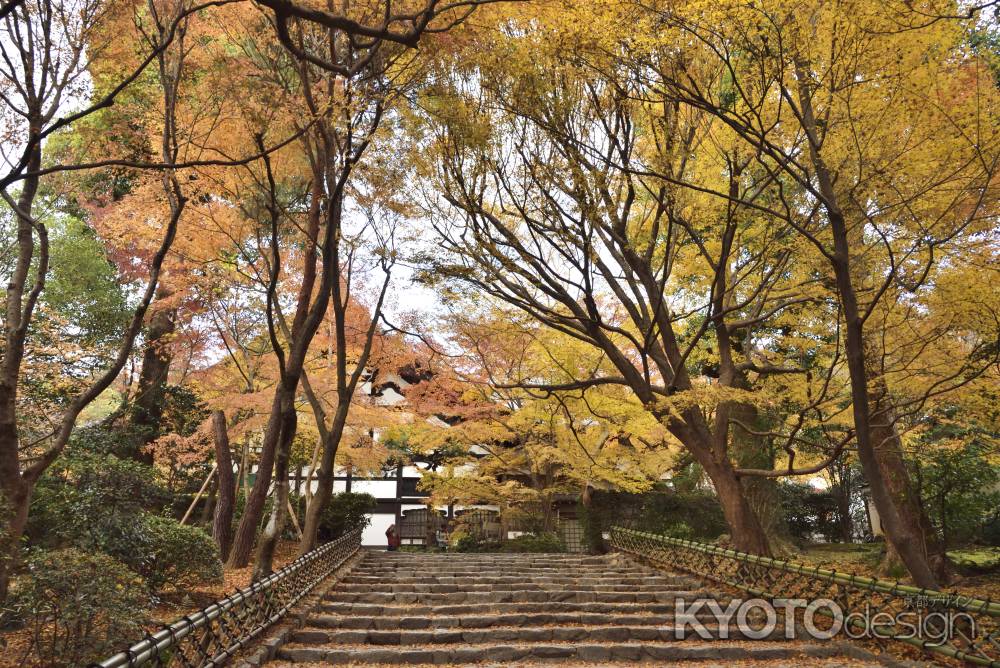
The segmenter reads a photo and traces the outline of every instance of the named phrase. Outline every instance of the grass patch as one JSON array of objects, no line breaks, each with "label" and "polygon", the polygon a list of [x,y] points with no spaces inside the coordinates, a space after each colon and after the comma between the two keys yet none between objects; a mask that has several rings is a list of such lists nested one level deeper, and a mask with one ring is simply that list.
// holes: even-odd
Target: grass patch
[{"label": "grass patch", "polygon": [[948,556],[960,570],[977,573],[985,573],[1000,569],[1000,548],[994,547],[976,547],[949,551]]},{"label": "grass patch", "polygon": [[810,544],[798,555],[790,560],[799,561],[808,565],[833,570],[854,572],[863,575],[870,575],[878,565],[883,551],[883,546],[879,543],[862,544],[843,543]]}]

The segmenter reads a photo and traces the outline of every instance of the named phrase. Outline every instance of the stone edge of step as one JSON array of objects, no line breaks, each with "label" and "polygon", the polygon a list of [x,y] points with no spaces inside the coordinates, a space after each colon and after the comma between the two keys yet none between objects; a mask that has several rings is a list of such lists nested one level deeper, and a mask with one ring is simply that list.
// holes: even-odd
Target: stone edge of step
[{"label": "stone edge of step", "polygon": [[847,657],[836,643],[811,644],[782,642],[765,645],[745,643],[738,645],[709,643],[667,644],[652,645],[645,643],[549,643],[526,646],[513,644],[468,646],[453,649],[439,648],[385,648],[341,649],[286,646],[279,650],[277,658],[288,661],[317,662],[336,664],[368,663],[377,664],[442,664],[504,662],[531,660],[626,661],[652,660],[656,661],[786,659],[803,656],[819,658]]}]

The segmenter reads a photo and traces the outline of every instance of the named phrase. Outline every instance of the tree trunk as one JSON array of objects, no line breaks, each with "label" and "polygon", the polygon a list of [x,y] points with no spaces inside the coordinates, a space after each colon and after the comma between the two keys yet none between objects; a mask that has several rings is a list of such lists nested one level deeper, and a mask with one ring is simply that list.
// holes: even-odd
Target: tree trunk
[{"label": "tree trunk", "polygon": [[869,368],[864,329],[864,316],[855,285],[855,275],[864,269],[854,265],[855,253],[863,248],[863,239],[859,240],[862,228],[859,224],[849,226],[839,202],[833,176],[820,154],[820,142],[811,96],[803,66],[797,62],[796,67],[802,126],[808,139],[810,160],[815,171],[816,180],[826,213],[833,242],[833,252],[828,254],[844,319],[845,350],[850,379],[851,398],[859,460],[870,487],[872,499],[878,510],[886,537],[898,553],[917,585],[926,588],[938,588],[924,549],[923,537],[904,521],[882,474],[873,433],[868,376]]},{"label": "tree trunk", "polygon": [[249,563],[270,485],[275,461],[275,455],[281,430],[282,410],[288,391],[280,382],[276,390],[264,439],[256,478],[249,494],[245,500],[244,510],[234,537],[227,565],[232,568],[243,568]]},{"label": "tree trunk", "polygon": [[[17,226],[18,259],[6,287],[3,324],[4,341],[0,346],[0,465],[0,516],[3,520],[0,530],[0,608],[6,603],[11,574],[16,568],[20,557],[21,539],[27,520],[28,509],[33,489],[33,481],[24,480],[21,468],[21,444],[18,430],[17,407],[17,395],[28,327],[31,315],[37,295],[35,289],[24,295],[35,252],[34,226],[30,217],[39,185],[39,176],[24,178],[18,199]],[[41,143],[37,142],[31,151],[26,167],[29,172],[37,171],[41,165]],[[40,132],[40,121],[34,116],[29,123],[29,136]],[[48,258],[42,254],[36,261],[43,280]]]},{"label": "tree trunk", "polygon": [[234,478],[232,458],[225,415],[221,410],[213,411],[213,431],[218,477],[218,497],[213,520],[213,536],[219,548],[220,558],[224,561],[228,558],[232,540],[232,522],[235,505],[236,484]]},{"label": "tree trunk", "polygon": [[218,480],[214,475],[209,485],[208,491],[205,497],[204,504],[201,510],[198,521],[198,526],[204,527],[208,525],[210,519],[213,515],[218,491]]},{"label": "tree trunk", "polygon": [[715,460],[698,458],[713,484],[731,533],[732,547],[737,550],[759,555],[770,556],[771,552],[767,537],[745,494],[745,490],[732,465],[727,461],[721,463]]},{"label": "tree trunk", "polygon": [[686,448],[711,480],[730,531],[731,540],[735,549],[753,554],[771,556],[770,545],[759,519],[748,501],[744,487],[729,457],[727,439],[720,439],[715,442],[717,447],[713,449],[713,439],[704,422],[700,409],[689,409],[683,413],[682,420],[668,413],[656,415],[668,429]]},{"label": "tree trunk", "polygon": [[[766,437],[750,433],[739,425],[744,424],[756,431],[763,431],[758,410],[752,405],[740,402],[733,402],[729,408],[729,417],[741,424],[735,424],[730,428],[732,457],[740,468],[772,469],[776,461]],[[774,545],[787,537],[779,495],[777,478],[754,476],[741,477],[741,482],[747,502],[756,516],[769,544]],[[735,385],[743,389],[750,389],[749,384],[744,381]]]},{"label": "tree trunk", "polygon": [[848,466],[844,465],[842,471],[838,477],[838,482],[833,486],[833,490],[836,500],[839,519],[841,539],[843,543],[849,543],[853,542],[853,522],[850,509],[851,503],[852,483],[850,470]]},{"label": "tree trunk", "polygon": [[[873,437],[877,445],[876,452],[880,470],[908,531],[920,537],[925,556],[936,578],[942,583],[947,583],[951,576],[950,562],[947,557],[945,543],[938,537],[922,504],[909,476],[903,456],[898,432],[893,428],[886,430],[882,427],[873,429]],[[894,564],[901,562],[900,555],[890,546],[885,559],[879,568],[883,572],[891,571]]]},{"label": "tree trunk", "polygon": [[[134,432],[133,451],[128,454],[133,458],[147,464],[153,464],[153,455],[144,448],[159,436],[165,401],[165,393],[172,357],[169,345],[171,336],[176,329],[176,308],[159,308],[152,314],[146,331],[146,342],[137,390],[131,414],[131,424]],[[156,297],[158,302],[170,297],[173,292],[169,289],[161,286]]]},{"label": "tree trunk", "polygon": [[289,466],[290,450],[297,428],[297,414],[294,404],[293,397],[289,397],[287,402],[283,404],[280,437],[274,463],[274,491],[272,497],[272,512],[267,526],[261,535],[255,560],[253,577],[255,581],[272,574],[274,554],[288,518],[289,480]]},{"label": "tree trunk", "polygon": [[849,270],[849,251],[843,219],[834,211],[830,216],[837,248],[836,253],[835,272],[845,320],[845,347],[851,383],[851,393],[859,460],[870,486],[873,501],[878,509],[886,537],[898,554],[918,586],[931,589],[937,589],[937,582],[925,553],[923,537],[912,525],[905,522],[883,475],[876,450],[868,402],[869,396],[864,346],[863,325]]},{"label": "tree trunk", "polygon": [[840,516],[840,524],[841,540],[844,544],[853,542],[853,524],[850,511],[850,500],[849,491],[842,489],[837,495],[838,513]]},{"label": "tree trunk", "polygon": [[3,523],[0,527],[0,604],[6,603],[11,576],[17,569],[21,554],[21,541],[28,518],[32,487],[24,482],[18,472],[15,478],[7,476],[8,472],[4,470],[4,478],[0,483],[0,513]]},{"label": "tree trunk", "polygon": [[323,445],[323,452],[319,468],[317,472],[317,487],[307,508],[303,528],[303,533],[298,550],[300,557],[316,547],[319,525],[322,515],[332,496],[335,460],[349,411],[350,406],[349,401],[339,401],[332,426]]},{"label": "tree trunk", "polygon": [[[868,336],[866,340],[866,359],[870,397],[869,403],[872,419],[872,436],[879,467],[891,495],[899,511],[901,520],[910,532],[921,537],[926,557],[937,579],[941,582],[948,582],[951,573],[944,543],[939,539],[921,502],[919,491],[912,481],[904,458],[902,441],[897,427],[897,416],[892,398],[884,378],[873,361],[881,353]],[[880,568],[881,572],[890,572],[900,561],[899,556],[891,546]]]}]

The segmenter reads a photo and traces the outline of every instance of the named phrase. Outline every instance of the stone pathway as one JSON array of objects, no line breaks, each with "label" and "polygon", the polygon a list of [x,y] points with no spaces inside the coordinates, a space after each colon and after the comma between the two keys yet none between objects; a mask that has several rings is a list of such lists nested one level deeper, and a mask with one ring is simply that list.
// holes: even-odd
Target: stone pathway
[{"label": "stone pathway", "polygon": [[723,597],[692,577],[667,574],[633,562],[621,555],[591,556],[556,554],[431,554],[371,552],[325,596],[302,629],[294,632],[270,666],[315,666],[335,664],[533,664],[554,662],[579,665],[644,663],[724,666],[745,665],[834,667],[872,665],[861,652],[841,643],[784,639],[781,623],[773,637],[750,641],[734,630],[728,639],[717,639],[718,630],[706,614],[699,617],[714,636],[706,641],[689,629],[683,639],[676,639],[674,622],[675,598]]}]

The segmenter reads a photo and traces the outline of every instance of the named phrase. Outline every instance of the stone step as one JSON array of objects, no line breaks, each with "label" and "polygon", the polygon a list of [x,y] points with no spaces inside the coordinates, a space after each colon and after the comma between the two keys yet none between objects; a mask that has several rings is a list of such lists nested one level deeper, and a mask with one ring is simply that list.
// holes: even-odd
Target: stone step
[{"label": "stone step", "polygon": [[[320,628],[357,630],[362,629],[380,630],[450,628],[476,628],[534,626],[553,624],[573,625],[578,624],[593,626],[604,625],[635,626],[670,624],[675,616],[671,613],[652,614],[644,611],[638,612],[535,612],[483,614],[402,616],[380,615],[354,615],[316,614],[309,617],[307,622],[310,627]],[[699,611],[695,617],[706,622],[714,620],[714,616],[709,611]]]},{"label": "stone step", "polygon": [[626,576],[636,577],[657,574],[652,571],[633,570],[625,571],[612,570],[566,569],[539,568],[533,569],[496,568],[486,569],[469,568],[465,569],[455,568],[426,570],[418,569],[380,569],[356,568],[353,573],[358,576],[387,578],[396,577],[418,578],[423,577],[472,577],[485,574],[502,577],[533,576],[539,576],[566,577],[570,575],[578,577],[603,578],[614,578]]},{"label": "stone step", "polygon": [[[789,660],[773,659],[756,660],[752,659],[739,660],[738,668],[802,668],[807,665],[811,668],[864,668],[883,665],[876,661],[860,660],[838,655],[830,657],[814,657],[802,655]],[[666,661],[649,659],[645,660],[586,662],[577,662],[573,660],[565,660],[559,661],[560,668],[613,668],[640,665],[654,665],[660,668],[730,668],[734,663],[715,660]],[[487,666],[491,668],[535,668],[548,662],[530,659],[525,661],[497,663],[479,663],[475,664],[461,663],[446,664],[455,668],[463,667],[468,668]],[[299,668],[303,664],[296,662],[279,661],[268,663],[269,668]],[[409,664],[413,666],[428,666],[441,664]]]},{"label": "stone step", "polygon": [[513,567],[528,568],[535,567],[558,568],[570,568],[574,567],[587,568],[623,569],[634,565],[626,561],[620,560],[603,560],[574,562],[542,559],[532,560],[504,560],[480,561],[456,559],[442,560],[435,562],[413,561],[396,561],[380,559],[366,558],[360,562],[360,566],[369,566],[385,568],[412,568],[432,570],[436,568],[497,567]]},{"label": "stone step", "polygon": [[[593,643],[650,642],[678,642],[688,640],[748,640],[738,628],[732,628],[721,636],[716,625],[703,624],[702,630],[711,637],[704,637],[689,626],[681,628],[669,625],[596,625],[495,627],[475,629],[395,630],[332,630],[317,628],[307,628],[293,632],[290,642],[315,645],[379,645],[406,646],[452,644],[492,644],[559,643],[583,641]],[[763,639],[773,641],[786,640],[783,627],[779,625]]]},{"label": "stone step", "polygon": [[618,584],[608,581],[598,584],[556,583],[521,581],[482,584],[464,583],[459,584],[437,583],[401,583],[390,581],[366,584],[347,583],[337,586],[338,592],[390,593],[434,593],[532,591],[560,591],[569,590],[581,592],[664,592],[674,590],[689,590],[693,586],[698,586],[696,581],[688,579],[676,583],[664,584]]},{"label": "stone step", "polygon": [[[306,619],[304,628],[293,630],[269,667],[311,665],[415,665],[524,666],[530,668],[549,663],[590,668],[595,665],[628,666],[643,664],[723,667],[736,664],[774,668],[852,668],[871,664],[857,659],[858,651],[839,643],[826,643],[805,639],[786,639],[782,621],[766,639],[748,639],[733,625],[724,638],[708,608],[695,613],[710,637],[706,639],[688,624],[679,637],[674,618],[678,599],[714,598],[726,602],[732,595],[712,590],[695,577],[668,573],[632,562],[622,555],[590,556],[559,554],[427,554],[371,552],[327,592]],[[759,616],[751,620],[751,628],[761,622]]]},{"label": "stone step", "polygon": [[708,588],[698,579],[634,564],[621,556],[586,557],[566,555],[491,555],[371,553],[327,593],[306,620],[305,627],[294,631],[278,652],[276,665],[412,665],[431,664],[508,666],[519,663],[528,668],[553,662],[564,666],[604,664],[619,666],[642,664],[700,666],[765,665],[769,668],[843,668],[867,665],[840,644],[787,639],[780,619],[769,638],[748,640],[733,626],[724,638],[707,608],[696,613],[710,637],[706,640],[688,625],[678,637],[675,617],[677,599],[715,598],[724,602],[732,596]]},{"label": "stone step", "polygon": [[440,561],[461,561],[465,562],[486,561],[534,561],[539,560],[583,563],[614,561],[620,558],[614,554],[602,555],[589,555],[560,552],[434,552],[409,553],[402,552],[370,551],[365,555],[368,559],[383,561],[407,561],[417,563],[432,563]]},{"label": "stone step", "polygon": [[513,567],[528,568],[535,567],[558,568],[570,568],[574,567],[587,568],[624,569],[635,564],[621,560],[607,560],[580,562],[572,562],[549,560],[474,561],[454,559],[435,562],[407,561],[394,561],[368,558],[361,561],[360,566],[369,566],[387,568],[414,568],[431,570],[436,568],[499,567]]},{"label": "stone step", "polygon": [[664,615],[675,613],[676,608],[675,603],[643,603],[557,602],[550,601],[479,604],[428,605],[384,605],[353,603],[340,603],[324,601],[318,608],[320,612],[348,616],[352,615],[389,617],[481,615],[508,614],[551,613],[641,614]]},{"label": "stone step", "polygon": [[299,663],[311,662],[333,664],[472,664],[488,662],[509,663],[515,661],[574,661],[597,662],[687,661],[694,660],[727,662],[753,660],[800,660],[802,665],[812,664],[811,658],[829,658],[843,655],[837,645],[787,641],[699,642],[677,641],[658,643],[597,643],[587,642],[563,643],[463,645],[451,647],[420,646],[394,647],[305,645],[293,642],[278,650],[278,659]]},{"label": "stone step", "polygon": [[679,597],[690,599],[712,597],[711,593],[704,591],[682,590],[642,592],[631,591],[617,592],[570,590],[525,590],[437,593],[412,592],[404,593],[380,592],[347,592],[336,589],[324,596],[324,601],[346,603],[363,603],[389,605],[394,604],[418,604],[477,603],[490,604],[532,602],[543,603],[565,602],[630,603],[672,603]]},{"label": "stone step", "polygon": [[[389,579],[375,576],[349,575],[342,578],[339,582],[345,585],[372,585],[387,582],[395,584],[445,584],[450,585],[483,584],[534,583],[561,585],[594,585],[607,584],[609,580],[605,578],[598,578],[567,576],[484,576],[442,577],[435,575],[428,575],[424,577],[397,577]],[[688,583],[699,582],[695,578],[684,576],[663,576],[623,576],[610,581],[618,584],[629,585],[655,585],[668,586],[680,583]]]}]

